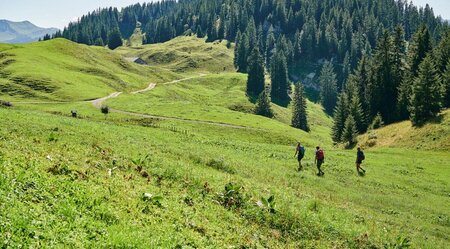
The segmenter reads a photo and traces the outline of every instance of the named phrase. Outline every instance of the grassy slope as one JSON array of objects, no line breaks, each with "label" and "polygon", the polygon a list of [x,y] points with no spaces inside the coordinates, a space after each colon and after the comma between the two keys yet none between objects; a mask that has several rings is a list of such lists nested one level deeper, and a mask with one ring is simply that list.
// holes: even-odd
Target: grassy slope
[{"label": "grassy slope", "polygon": [[359,139],[361,143],[369,147],[411,148],[414,149],[427,150],[450,151],[450,110],[446,110],[433,122],[427,124],[420,128],[413,127],[410,121],[406,121],[387,126],[377,130],[371,131],[367,134],[363,135]]},{"label": "grassy slope", "polygon": [[180,73],[193,72],[226,72],[234,71],[233,60],[233,49],[232,47],[228,49],[225,42],[206,43],[204,39],[199,39],[192,36],[181,36],[165,43],[159,44],[146,45],[138,47],[122,47],[116,50],[119,53],[128,57],[138,56],[147,62],[149,65],[160,66],[173,70]]},{"label": "grassy slope", "polygon": [[252,114],[254,106],[245,95],[245,86],[246,76],[242,74],[232,73],[225,74],[213,74],[173,84],[161,84],[151,91],[137,95],[126,94],[107,101],[108,105],[117,109],[164,116],[169,116],[197,120],[211,121],[239,125],[261,129],[270,129],[277,132],[282,136],[286,134],[297,136],[297,139],[311,146],[318,144],[323,144],[330,145],[331,141],[329,137],[331,123],[331,119],[324,114],[322,109],[318,104],[309,103],[309,108],[310,120],[313,132],[310,134],[294,129],[289,126],[290,122],[291,110],[279,106],[273,105],[276,115],[276,119],[270,119]]},{"label": "grassy slope", "polygon": [[152,81],[159,82],[176,78],[176,74],[156,68],[139,66],[128,62],[115,53],[104,48],[81,45],[62,39],[48,41],[21,45],[0,45],[0,88],[0,99],[13,100],[23,99],[48,100],[83,100],[101,97],[115,91],[126,91],[143,88]]},{"label": "grassy slope", "polygon": [[[312,163],[312,148],[307,147],[306,170],[300,174],[295,172],[296,162],[292,157],[294,148],[287,138],[281,139],[276,131],[267,130],[255,131],[177,122],[142,120],[113,114],[105,121],[99,112],[79,120],[36,112],[0,109],[0,127],[0,166],[3,173],[0,178],[0,220],[3,238],[13,245],[39,243],[50,245],[93,246],[172,247],[178,244],[186,246],[217,247],[232,245],[279,247],[287,243],[294,247],[300,246],[326,248],[334,246],[342,248],[370,245],[381,246],[401,235],[408,236],[416,247],[431,246],[444,248],[449,230],[446,208],[450,204],[447,195],[449,174],[446,153],[426,152],[415,152],[393,149],[379,149],[366,152],[368,175],[360,178],[354,173],[353,152],[327,149],[326,178],[317,178]],[[229,210],[218,204],[216,194],[230,181],[242,184],[249,199],[244,207],[238,210]],[[260,196],[275,195],[277,215],[269,215],[254,204]],[[152,175],[150,183],[139,176],[132,161],[150,155],[143,167]],[[145,192],[162,196],[163,207],[147,204],[140,197]],[[212,191],[202,196],[203,185],[207,181]],[[112,178],[108,177],[107,168],[118,167]],[[88,178],[84,180],[75,170],[87,172]],[[193,207],[185,203],[186,196],[193,199]],[[297,137],[285,134],[293,142]],[[55,174],[47,171],[52,168],[57,169]]]},{"label": "grassy slope", "polygon": [[[309,103],[310,120],[313,130],[309,135],[288,126],[290,109],[274,105],[277,115],[275,121],[245,113],[253,106],[243,95],[244,75],[229,73],[207,76],[171,85],[159,85],[152,91],[134,96],[126,94],[107,103],[115,108],[163,115],[240,124],[262,129],[238,129],[211,125],[137,118],[115,113],[105,119],[100,112],[87,103],[71,103],[56,105],[18,105],[12,109],[0,109],[0,221],[0,241],[12,246],[44,245],[80,247],[121,247],[138,248],[161,247],[218,247],[237,246],[280,248],[290,247],[347,248],[381,247],[393,241],[399,236],[408,236],[415,248],[444,248],[448,244],[450,231],[448,212],[448,151],[436,152],[391,148],[374,148],[366,151],[368,176],[358,177],[354,169],[354,152],[332,148],[329,133],[331,120],[323,114],[319,106]],[[217,203],[217,195],[229,181],[244,185],[243,193],[248,197],[243,208],[230,210]],[[323,179],[316,177],[313,162],[313,147],[318,141],[325,146],[327,159],[324,168],[326,175]],[[307,146],[304,172],[295,173],[296,163],[293,154],[296,140],[304,141]],[[255,203],[260,197],[275,196],[277,214],[273,215],[257,207]],[[133,160],[150,155],[142,164],[151,176],[150,184],[136,172]],[[162,207],[141,200],[143,192],[162,196]],[[65,118],[73,108],[79,110],[82,119]],[[108,177],[107,169],[117,167],[112,177]],[[87,172],[87,178],[83,178],[77,171]],[[187,70],[191,76],[201,71]],[[153,46],[168,47],[168,43]],[[210,189],[203,188],[206,181]]]}]

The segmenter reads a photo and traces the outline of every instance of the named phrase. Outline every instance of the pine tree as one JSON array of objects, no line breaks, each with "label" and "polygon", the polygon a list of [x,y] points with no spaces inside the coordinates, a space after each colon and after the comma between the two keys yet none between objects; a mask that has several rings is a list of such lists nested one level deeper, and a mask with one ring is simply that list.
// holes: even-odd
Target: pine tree
[{"label": "pine tree", "polygon": [[105,46],[103,41],[101,37],[97,38],[97,39],[94,44],[94,45],[104,47]]},{"label": "pine tree", "polygon": [[320,86],[320,97],[321,103],[324,108],[326,113],[331,114],[336,106],[337,96],[337,81],[333,66],[330,62],[326,62],[323,67],[320,74],[319,78]]},{"label": "pine tree", "polygon": [[439,113],[441,108],[442,94],[442,89],[440,83],[440,78],[435,65],[434,65],[432,57],[429,54],[422,62],[419,67],[419,73],[418,77],[415,81],[412,88],[412,94],[409,108],[411,115],[411,120],[414,125],[420,125],[430,119],[434,117]]},{"label": "pine tree", "polygon": [[379,40],[376,49],[373,61],[374,63],[372,69],[373,78],[371,80],[368,87],[369,92],[368,96],[369,98],[370,111],[371,117],[377,113],[380,112],[386,122],[390,123],[396,120],[396,109],[398,97],[398,87],[401,82],[395,82],[394,64],[393,55],[393,47],[394,47],[392,38],[387,30],[385,30],[382,36]]},{"label": "pine tree", "polygon": [[293,109],[292,122],[291,122],[293,127],[304,130],[304,131],[308,132],[310,131],[308,123],[307,110],[307,104],[304,92],[304,88],[302,84],[300,83],[296,84],[294,92],[294,102]]},{"label": "pine tree", "polygon": [[334,111],[334,123],[332,129],[332,137],[333,141],[338,143],[342,141],[342,136],[345,125],[345,122],[348,115],[348,100],[347,96],[345,92],[342,92],[339,96],[336,107]]},{"label": "pine tree", "polygon": [[429,31],[423,24],[415,34],[409,47],[408,56],[408,63],[411,71],[414,77],[417,77],[419,69],[419,65],[420,65],[422,61],[432,49],[431,38]]},{"label": "pine tree", "polygon": [[272,111],[269,98],[267,94],[267,91],[264,90],[259,96],[256,105],[255,110],[255,114],[271,118],[273,117],[273,111]]},{"label": "pine tree", "polygon": [[272,101],[278,101],[285,102],[289,101],[288,90],[289,85],[288,80],[288,71],[286,58],[283,51],[277,48],[272,60],[272,65],[270,73],[271,77],[271,95]]},{"label": "pine tree", "polygon": [[115,30],[111,32],[108,37],[108,47],[112,50],[116,49],[118,47],[123,45],[122,39],[120,34],[119,30]]},{"label": "pine tree", "polygon": [[351,146],[357,143],[357,132],[356,123],[352,115],[349,115],[346,120],[342,135],[342,142],[344,142],[348,143],[349,146]]},{"label": "pine tree", "polygon": [[252,51],[248,60],[248,70],[247,89],[247,94],[251,96],[259,96],[262,91],[264,91],[265,85],[264,67],[264,63],[263,58],[260,53],[258,47],[255,47]]},{"label": "pine tree", "polygon": [[444,107],[449,108],[450,106],[450,60],[449,58],[446,69],[442,77],[443,98],[444,101],[443,104]]},{"label": "pine tree", "polygon": [[349,80],[350,84],[352,82],[356,85],[359,96],[358,96],[361,103],[363,114],[366,120],[367,120],[369,111],[369,104],[367,100],[367,87],[369,84],[370,79],[369,78],[369,63],[366,56],[364,54],[361,59],[358,63],[357,67],[354,73],[355,74],[353,74],[349,76]]},{"label": "pine tree", "polygon": [[244,32],[243,34],[239,36],[239,41],[236,45],[235,50],[235,59],[237,71],[242,73],[246,73],[248,68],[247,67],[249,48],[247,35]]}]

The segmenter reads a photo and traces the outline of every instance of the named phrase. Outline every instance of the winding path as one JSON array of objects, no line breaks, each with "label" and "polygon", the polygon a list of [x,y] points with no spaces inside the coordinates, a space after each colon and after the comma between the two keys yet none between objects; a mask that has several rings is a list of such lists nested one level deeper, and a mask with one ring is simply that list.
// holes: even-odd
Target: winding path
[{"label": "winding path", "polygon": [[[177,117],[165,116],[146,114],[139,113],[114,109],[110,108],[110,112],[113,112],[133,116],[145,118],[151,118],[163,120],[173,120],[192,123],[206,124],[240,129],[256,129],[256,128],[245,126],[231,124],[219,122],[199,120],[189,119]],[[115,98],[122,94],[122,92],[114,92],[107,96],[100,98],[92,100],[81,101],[67,102],[58,101],[52,102],[13,102],[13,104],[56,104],[79,103],[91,103],[95,108],[100,109],[105,101],[112,98]],[[192,79],[202,77],[208,74],[201,74],[198,76],[194,76],[176,80],[160,84],[165,85],[173,84]],[[138,90],[130,93],[133,94],[137,94],[142,93],[153,90],[156,86],[156,83],[151,83],[144,89]]]}]

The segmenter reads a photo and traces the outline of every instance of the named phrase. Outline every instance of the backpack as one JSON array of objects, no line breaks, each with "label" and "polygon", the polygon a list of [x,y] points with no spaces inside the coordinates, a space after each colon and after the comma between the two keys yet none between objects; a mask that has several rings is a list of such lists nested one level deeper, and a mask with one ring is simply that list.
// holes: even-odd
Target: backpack
[{"label": "backpack", "polygon": [[361,160],[365,160],[365,156],[363,152],[361,152]]},{"label": "backpack", "polygon": [[320,160],[324,160],[324,151],[320,149],[319,151],[318,149],[317,155],[317,159]]},{"label": "backpack", "polygon": [[302,158],[305,154],[305,149],[302,145],[300,148],[300,155]]}]

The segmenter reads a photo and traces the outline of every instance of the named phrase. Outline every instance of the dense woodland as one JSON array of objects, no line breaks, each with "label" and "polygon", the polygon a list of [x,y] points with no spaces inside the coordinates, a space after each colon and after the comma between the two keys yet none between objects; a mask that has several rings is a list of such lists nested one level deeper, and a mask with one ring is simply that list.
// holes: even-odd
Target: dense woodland
[{"label": "dense woodland", "polygon": [[[450,33],[448,25],[435,16],[431,7],[419,8],[406,1],[384,0],[184,0],[171,1],[133,5],[120,10],[113,8],[97,10],[84,16],[52,37],[62,37],[84,44],[106,46],[113,49],[122,44],[121,39],[128,39],[139,23],[145,33],[144,44],[164,42],[181,35],[195,35],[208,41],[224,39],[235,43],[235,64],[237,71],[249,74],[247,89],[249,96],[257,97],[259,112],[269,116],[273,113],[269,110],[261,110],[261,106],[269,108],[268,101],[284,104],[294,100],[294,126],[308,130],[305,104],[303,87],[298,86],[291,90],[290,74],[295,73],[292,64],[318,64],[318,59],[323,59],[318,80],[320,87],[320,99],[326,111],[334,116],[333,139],[337,142],[353,142],[357,133],[365,132],[374,120],[389,124],[400,120],[411,119],[415,125],[420,125],[437,115],[442,107],[450,107]],[[270,73],[271,83],[270,94],[265,91],[264,78],[265,73]]]}]

